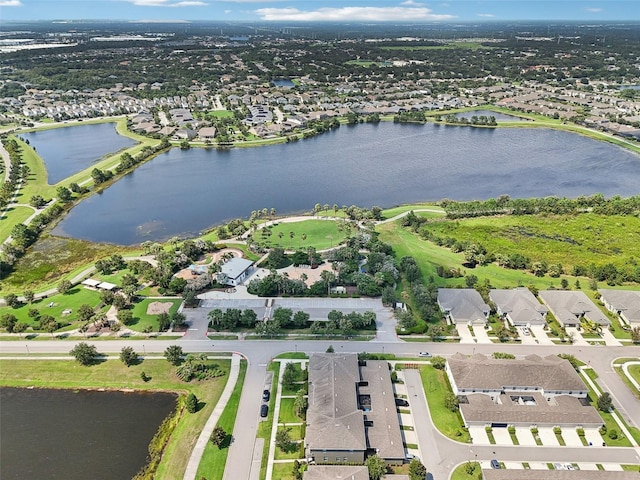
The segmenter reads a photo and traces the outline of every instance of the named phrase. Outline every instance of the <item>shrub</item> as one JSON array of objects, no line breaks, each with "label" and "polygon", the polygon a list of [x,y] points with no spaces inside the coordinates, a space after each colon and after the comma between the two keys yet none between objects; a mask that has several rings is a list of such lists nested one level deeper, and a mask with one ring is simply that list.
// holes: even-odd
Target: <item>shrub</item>
[{"label": "shrub", "polygon": [[186,408],[189,413],[194,413],[197,411],[198,407],[198,402],[197,398],[194,393],[189,393],[189,394],[186,399],[185,404]]},{"label": "shrub", "polygon": [[615,440],[618,438],[618,433],[616,429],[613,429],[609,430],[607,435],[610,439]]}]

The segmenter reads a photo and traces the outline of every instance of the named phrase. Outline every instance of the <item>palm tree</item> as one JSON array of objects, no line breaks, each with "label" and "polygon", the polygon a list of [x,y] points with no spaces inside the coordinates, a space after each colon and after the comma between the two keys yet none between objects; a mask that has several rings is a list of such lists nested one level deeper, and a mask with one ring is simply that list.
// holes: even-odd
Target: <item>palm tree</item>
[{"label": "palm tree", "polygon": [[328,296],[330,295],[330,291],[331,283],[335,280],[335,276],[332,272],[327,270],[323,270],[320,275],[321,279],[326,283],[327,283],[327,288]]},{"label": "palm tree", "polygon": [[289,231],[290,243],[290,249],[292,249],[292,243],[294,236],[295,238],[295,234],[292,230],[290,233]]},{"label": "palm tree", "polygon": [[304,242],[306,240],[307,236],[304,232],[301,236],[302,242]]}]

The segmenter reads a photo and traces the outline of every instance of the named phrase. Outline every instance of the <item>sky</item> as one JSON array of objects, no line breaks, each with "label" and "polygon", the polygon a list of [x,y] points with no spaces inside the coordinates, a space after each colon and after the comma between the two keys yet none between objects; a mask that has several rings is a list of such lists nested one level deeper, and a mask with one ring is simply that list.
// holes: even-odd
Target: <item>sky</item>
[{"label": "sky", "polygon": [[433,1],[411,0],[166,0],[0,0],[0,31],[3,21],[20,20],[102,20],[159,21],[184,20],[306,22],[310,21],[369,22],[389,21],[398,22],[462,22],[524,20],[629,21],[640,21],[640,0],[439,0]]}]

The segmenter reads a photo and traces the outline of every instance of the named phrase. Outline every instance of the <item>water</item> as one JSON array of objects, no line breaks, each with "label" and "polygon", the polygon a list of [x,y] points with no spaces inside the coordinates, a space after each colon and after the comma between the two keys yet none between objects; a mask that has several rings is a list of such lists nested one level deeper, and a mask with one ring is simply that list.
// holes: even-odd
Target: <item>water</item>
[{"label": "water", "polygon": [[476,116],[479,117],[484,115],[488,118],[492,116],[498,121],[528,121],[527,119],[513,115],[506,114],[492,111],[488,110],[474,110],[472,111],[463,112],[455,114],[455,118],[465,118],[470,121],[472,116]]},{"label": "water", "polygon": [[505,194],[520,198],[554,195],[572,197],[597,193],[627,196],[640,192],[640,157],[613,145],[566,132],[544,129],[492,129],[382,122],[341,127],[335,131],[296,143],[225,151],[198,149],[174,149],[155,158],[101,193],[82,202],[59,224],[54,233],[93,241],[127,244],[166,239],[176,235],[195,235],[205,229],[229,219],[248,216],[252,210],[275,207],[278,214],[310,211],[316,203],[387,207],[403,203],[451,198],[461,200],[484,199]]},{"label": "water", "polygon": [[20,134],[21,138],[28,140],[31,146],[35,147],[39,155],[43,158],[47,171],[49,184],[53,185],[64,179],[89,167],[106,155],[134,145],[138,142],[116,133],[115,123],[95,124],[60,128]]},{"label": "water", "polygon": [[146,464],[149,443],[163,420],[175,407],[175,395],[163,393],[138,393],[0,388],[0,418],[2,427],[0,431],[0,459],[3,480],[47,479],[76,480],[107,480],[132,478]]},{"label": "water", "polygon": [[279,87],[293,88],[296,85],[289,79],[284,78],[280,79],[273,79],[271,82],[274,86]]}]

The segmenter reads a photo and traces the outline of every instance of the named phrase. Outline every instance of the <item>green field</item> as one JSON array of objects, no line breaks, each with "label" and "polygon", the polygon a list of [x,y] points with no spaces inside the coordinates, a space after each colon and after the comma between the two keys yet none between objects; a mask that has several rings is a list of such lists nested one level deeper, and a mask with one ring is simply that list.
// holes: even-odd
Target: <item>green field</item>
[{"label": "green field", "polygon": [[14,226],[23,222],[35,212],[31,207],[13,206],[8,209],[6,213],[0,220],[0,244],[9,237]]},{"label": "green field", "polygon": [[[179,393],[193,392],[203,406],[196,414],[183,413],[166,447],[156,478],[170,480],[182,477],[191,452],[200,432],[214,408],[227,382],[230,360],[214,360],[228,374],[224,376],[204,381],[186,383],[179,380],[175,375],[175,368],[163,359],[149,359],[128,368],[120,361],[113,359],[88,367],[81,366],[74,361],[64,360],[59,361],[45,360],[0,360],[0,385],[18,387],[64,388],[105,388],[168,391]],[[143,382],[140,377],[142,370],[151,379],[147,382]]]},{"label": "green field", "polygon": [[[263,227],[270,229],[271,235],[267,237],[263,237],[262,230],[260,229],[252,235],[257,241],[263,241],[263,238],[272,246],[279,246],[286,249],[305,249],[312,246],[318,250],[330,248],[339,244],[343,241],[346,236],[346,232],[342,227],[344,223],[340,221],[326,220],[306,220],[293,223],[278,223],[270,227]],[[292,239],[290,235],[292,231],[294,235]],[[303,234],[307,237],[303,239]]]},{"label": "green field", "polygon": [[150,303],[154,302],[167,303],[171,303],[170,313],[176,312],[182,301],[181,299],[145,299],[133,305],[133,322],[127,327],[140,332],[150,325],[155,333],[158,329],[157,315],[153,315],[147,314],[147,309]]},{"label": "green field", "polygon": [[451,237],[457,240],[480,244],[486,247],[489,252],[506,254],[521,253],[531,258],[532,261],[545,261],[549,264],[561,263],[565,268],[575,265],[587,265],[592,262],[598,265],[612,263],[617,266],[626,266],[640,256],[640,243],[637,238],[640,231],[640,218],[632,216],[608,216],[592,214],[579,214],[577,215],[485,217],[438,222],[434,222],[428,225],[429,232],[442,238]]}]

